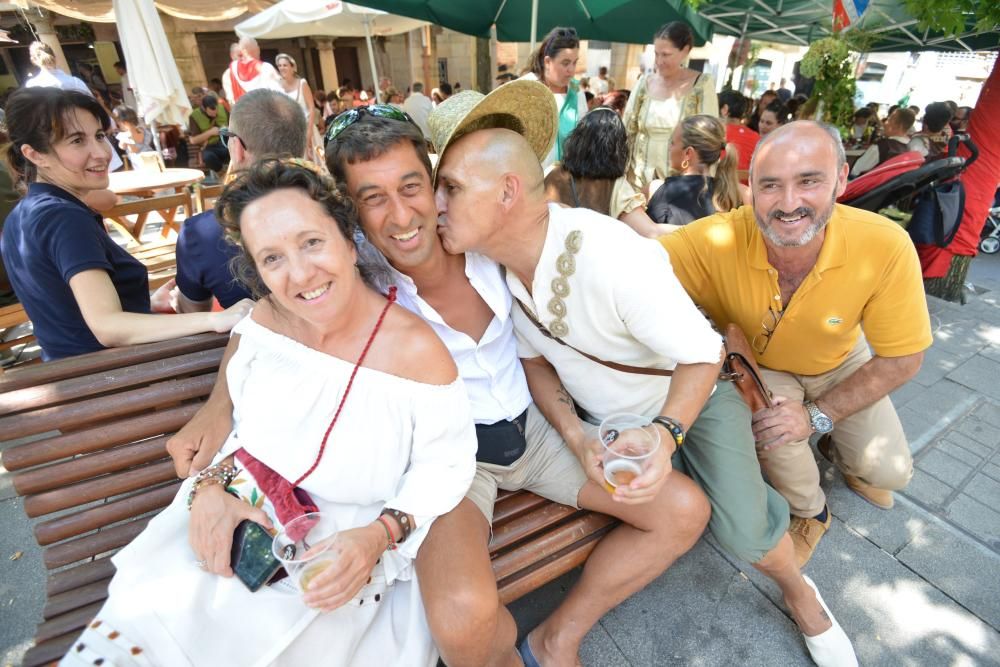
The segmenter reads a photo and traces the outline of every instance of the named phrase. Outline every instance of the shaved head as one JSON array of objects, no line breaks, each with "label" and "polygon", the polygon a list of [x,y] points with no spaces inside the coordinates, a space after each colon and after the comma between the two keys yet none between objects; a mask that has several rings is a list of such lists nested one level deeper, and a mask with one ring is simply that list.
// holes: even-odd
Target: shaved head
[{"label": "shaved head", "polygon": [[517,174],[525,184],[526,191],[530,193],[543,192],[544,175],[539,160],[525,138],[520,134],[512,130],[500,128],[490,128],[470,132],[452,143],[443,157],[441,169],[459,161],[468,162],[471,156],[476,162],[468,167],[469,175],[474,178],[490,178],[494,180],[508,173]]},{"label": "shaved head", "polygon": [[522,135],[512,130],[496,127],[472,131],[454,141],[443,153],[437,173],[438,178],[436,199],[439,215],[439,232],[446,251],[453,253],[472,251],[483,252],[516,236],[519,225],[526,220],[536,219],[546,211],[543,173],[538,157]]},{"label": "shaved head", "polygon": [[765,147],[771,143],[788,144],[797,142],[801,138],[821,138],[828,141],[837,159],[837,168],[840,169],[846,162],[846,156],[839,131],[833,126],[826,123],[810,120],[797,120],[779,127],[761,138],[754,151],[750,164],[751,179],[753,177],[754,167],[758,154],[764,152]]}]

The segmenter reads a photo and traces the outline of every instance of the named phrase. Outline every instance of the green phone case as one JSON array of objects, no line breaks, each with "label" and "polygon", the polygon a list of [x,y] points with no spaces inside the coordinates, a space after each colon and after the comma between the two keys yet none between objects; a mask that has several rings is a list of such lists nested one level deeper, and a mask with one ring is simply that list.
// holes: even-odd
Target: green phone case
[{"label": "green phone case", "polygon": [[282,567],[280,562],[272,552],[273,537],[260,525],[250,520],[244,520],[237,527],[234,533],[231,555],[231,566],[235,574],[251,592],[255,592],[271,580]]}]

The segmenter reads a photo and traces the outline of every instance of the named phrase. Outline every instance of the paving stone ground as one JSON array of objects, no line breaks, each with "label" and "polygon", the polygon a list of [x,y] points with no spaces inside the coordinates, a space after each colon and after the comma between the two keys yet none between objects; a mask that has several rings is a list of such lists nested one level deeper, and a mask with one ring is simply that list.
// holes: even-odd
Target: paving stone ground
[{"label": "paving stone ground", "polygon": [[[980,291],[964,306],[929,298],[935,341],[917,378],[892,395],[914,454],[916,474],[891,511],[877,510],[847,489],[839,472],[818,456],[834,520],[806,571],[818,585],[829,607],[853,640],[862,666],[1000,666],[1000,257],[977,258],[969,275]],[[580,653],[584,665],[688,665],[700,667],[810,665],[803,642],[782,603],[777,587],[748,564],[728,556],[708,535],[666,573],[603,618],[587,636]],[[5,473],[0,471],[0,665],[16,664],[29,645],[44,599],[44,580],[39,551]],[[580,575],[577,570],[511,605],[522,636],[550,613]]]}]

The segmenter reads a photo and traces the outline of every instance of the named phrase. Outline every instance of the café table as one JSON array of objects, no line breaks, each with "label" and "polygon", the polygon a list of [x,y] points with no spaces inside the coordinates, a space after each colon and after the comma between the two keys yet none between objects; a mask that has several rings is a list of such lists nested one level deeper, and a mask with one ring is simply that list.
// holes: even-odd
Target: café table
[{"label": "caf\u00e9 table", "polygon": [[151,196],[155,190],[172,189],[179,194],[186,186],[202,181],[206,176],[201,170],[185,168],[167,168],[162,171],[148,170],[135,170],[114,172],[109,175],[109,189],[117,195],[135,195],[145,197]]},{"label": "caf\u00e9 table", "polygon": [[[109,178],[109,189],[117,195],[131,195],[146,199],[153,199],[157,191],[172,190],[178,195],[182,194],[188,197],[184,206],[188,215],[193,215],[193,208],[187,187],[204,179],[205,175],[201,170],[184,168],[167,168],[161,171],[150,169],[141,169],[110,173]],[[134,223],[130,223],[124,216],[118,214],[117,209],[127,210],[131,207],[127,204],[121,204],[105,214],[105,217],[114,220],[140,243],[138,236],[150,211],[136,212],[139,216]],[[163,233],[165,237],[170,229],[179,229],[174,220],[179,207],[174,196],[163,209],[155,209],[164,221]],[[136,235],[131,231],[136,229]]]}]

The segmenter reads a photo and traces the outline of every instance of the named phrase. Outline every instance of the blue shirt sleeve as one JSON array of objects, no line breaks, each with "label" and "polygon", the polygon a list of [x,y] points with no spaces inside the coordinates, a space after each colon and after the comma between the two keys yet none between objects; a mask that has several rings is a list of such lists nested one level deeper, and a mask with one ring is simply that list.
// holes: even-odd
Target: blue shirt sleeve
[{"label": "blue shirt sleeve", "polygon": [[176,259],[177,265],[176,284],[182,294],[191,301],[205,301],[212,298],[213,294],[209,288],[201,269],[204,263],[201,250],[205,246],[197,233],[198,229],[195,218],[189,218],[182,226],[176,244]]}]

